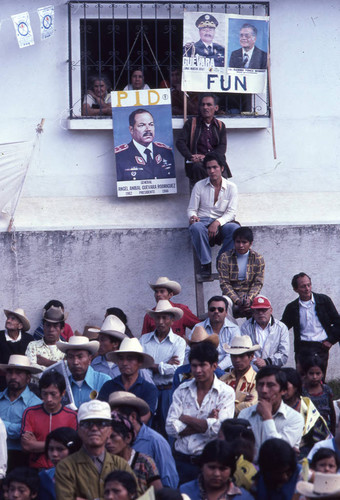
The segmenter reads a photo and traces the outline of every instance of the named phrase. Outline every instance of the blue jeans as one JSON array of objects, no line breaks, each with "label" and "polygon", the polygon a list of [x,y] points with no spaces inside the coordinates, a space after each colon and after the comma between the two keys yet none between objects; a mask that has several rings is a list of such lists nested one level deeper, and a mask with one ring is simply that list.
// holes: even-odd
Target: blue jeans
[{"label": "blue jeans", "polygon": [[[202,265],[211,263],[212,259],[211,248],[209,244],[208,227],[215,219],[211,218],[201,218],[199,222],[195,222],[189,226],[189,230],[194,248],[195,248],[196,254]],[[217,257],[217,261],[220,255],[220,254],[235,247],[232,237],[233,233],[239,226],[236,222],[229,222],[220,227],[219,229],[223,242]]]}]

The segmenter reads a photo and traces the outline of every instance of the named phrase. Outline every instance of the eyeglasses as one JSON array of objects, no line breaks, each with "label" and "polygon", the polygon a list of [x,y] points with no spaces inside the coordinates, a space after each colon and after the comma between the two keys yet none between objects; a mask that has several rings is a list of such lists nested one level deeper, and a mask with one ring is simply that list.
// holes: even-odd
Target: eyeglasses
[{"label": "eyeglasses", "polygon": [[111,426],[111,421],[105,420],[84,420],[79,423],[79,426],[86,429],[90,429],[94,426],[98,426],[96,427],[100,429],[102,428],[109,427]]},{"label": "eyeglasses", "polygon": [[213,312],[217,311],[221,313],[225,311],[226,310],[222,307],[210,307],[209,310],[209,312]]}]

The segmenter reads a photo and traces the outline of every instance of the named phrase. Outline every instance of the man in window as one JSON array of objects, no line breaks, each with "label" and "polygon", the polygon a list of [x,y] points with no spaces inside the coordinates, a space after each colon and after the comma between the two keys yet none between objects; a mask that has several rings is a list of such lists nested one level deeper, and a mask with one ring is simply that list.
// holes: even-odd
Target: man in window
[{"label": "man in window", "polygon": [[155,128],[154,119],[150,112],[145,109],[138,109],[129,114],[129,128],[132,138],[131,143],[119,145],[115,149],[115,153],[117,172],[117,181],[175,178],[175,166],[173,154],[171,148],[165,144],[154,141],[155,133]]},{"label": "man in window", "polygon": [[183,55],[187,57],[193,57],[196,55],[212,59],[214,60],[214,66],[223,67],[224,65],[225,48],[221,45],[213,42],[215,35],[215,31],[219,23],[215,17],[210,14],[202,14],[197,20],[195,24],[199,31],[200,40],[195,43],[187,43],[183,49]]},{"label": "man in window", "polygon": [[241,28],[239,37],[241,48],[232,52],[230,57],[229,64],[229,68],[239,68],[262,69],[267,69],[267,53],[255,46],[257,34],[257,28],[253,25],[245,23]]}]

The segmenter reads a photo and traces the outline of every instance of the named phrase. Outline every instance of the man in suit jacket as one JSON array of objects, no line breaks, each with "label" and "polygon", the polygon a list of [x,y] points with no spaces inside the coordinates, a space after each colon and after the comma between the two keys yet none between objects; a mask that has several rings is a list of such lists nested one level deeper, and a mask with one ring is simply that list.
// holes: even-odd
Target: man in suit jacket
[{"label": "man in suit jacket", "polygon": [[295,359],[297,363],[299,356],[307,356],[316,353],[322,358],[325,364],[325,373],[327,367],[329,351],[333,344],[340,340],[340,317],[331,299],[326,295],[322,294],[312,293],[312,286],[310,277],[306,274],[302,272],[293,277],[292,282],[292,286],[294,290],[300,297],[287,305],[282,316],[282,321],[289,329],[293,327],[294,331],[294,337]]},{"label": "man in suit jacket", "polygon": [[257,34],[257,28],[253,25],[246,23],[241,27],[240,34],[240,42],[241,48],[232,52],[230,57],[229,64],[229,68],[239,68],[262,69],[267,69],[267,53],[263,51],[255,46]]},{"label": "man in suit jacket", "polygon": [[145,109],[137,109],[130,114],[129,119],[129,130],[133,140],[128,144],[123,144],[115,148],[115,152],[117,171],[117,181],[123,181],[153,179],[175,178],[175,166],[173,153],[170,147],[162,143],[154,141],[155,130],[154,119],[150,112]]}]

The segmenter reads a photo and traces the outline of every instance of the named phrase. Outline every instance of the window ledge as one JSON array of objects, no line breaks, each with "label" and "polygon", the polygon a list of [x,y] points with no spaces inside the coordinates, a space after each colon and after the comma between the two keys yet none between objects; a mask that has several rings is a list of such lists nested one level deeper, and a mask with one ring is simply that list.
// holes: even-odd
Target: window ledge
[{"label": "window ledge", "polygon": [[[232,117],[218,117],[221,121],[225,123],[227,129],[261,129],[270,127],[270,117],[234,116]],[[67,128],[70,130],[112,130],[112,120],[109,116],[104,118],[83,118],[67,119]],[[184,122],[183,118],[172,118],[172,129],[182,129]]]}]

